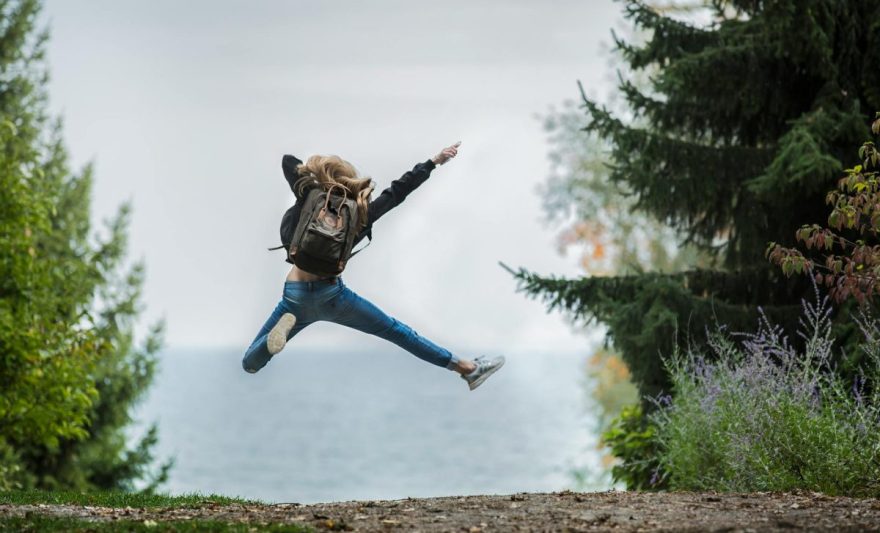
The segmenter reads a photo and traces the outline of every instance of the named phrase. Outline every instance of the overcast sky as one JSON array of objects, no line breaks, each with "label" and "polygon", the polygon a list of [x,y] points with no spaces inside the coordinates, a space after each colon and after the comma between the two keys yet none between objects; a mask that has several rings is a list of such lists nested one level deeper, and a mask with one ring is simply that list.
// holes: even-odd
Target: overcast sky
[{"label": "overcast sky", "polygon": [[[459,139],[459,154],[374,227],[375,242],[348,265],[343,277],[348,286],[422,334],[464,356],[534,349],[585,350],[587,338],[571,329],[560,314],[547,314],[544,305],[515,292],[515,283],[497,261],[547,274],[578,275],[576,256],[560,257],[553,244],[558,228],[544,226],[537,187],[549,173],[548,144],[538,116],[578,95],[577,79],[594,95],[607,95],[612,77],[606,51],[612,27],[620,27],[620,5],[609,1],[264,1],[48,0],[42,16],[52,32],[49,47],[51,108],[65,119],[64,133],[74,165],[95,162],[94,211],[97,221],[108,217],[122,201],[132,201],[131,258],[146,260],[145,322],[165,317],[168,346],[240,346],[243,351],[279,299],[287,268],[282,252],[265,250],[277,244],[279,219],[293,199],[280,170],[281,155],[338,154],[377,181],[377,193],[404,172]],[[302,348],[353,346],[384,342],[332,324],[315,324],[293,341]]]}]

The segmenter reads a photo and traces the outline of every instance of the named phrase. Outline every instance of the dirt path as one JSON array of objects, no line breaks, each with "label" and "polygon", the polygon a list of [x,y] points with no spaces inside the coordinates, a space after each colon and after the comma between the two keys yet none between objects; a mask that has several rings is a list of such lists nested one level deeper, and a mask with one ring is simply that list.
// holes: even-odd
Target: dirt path
[{"label": "dirt path", "polygon": [[207,502],[203,507],[183,509],[119,509],[58,505],[0,505],[0,516],[23,515],[27,512],[102,520],[121,519],[163,521],[195,518],[254,523],[300,523],[319,529],[365,531],[462,531],[471,533],[501,531],[776,531],[799,529],[818,531],[880,531],[880,499],[834,498],[812,493],[781,494],[777,493],[724,494],[706,493],[651,493],[617,492],[583,493],[565,491],[553,493],[526,493],[502,495],[343,502],[305,505],[295,503],[253,506],[241,505],[221,506]]}]

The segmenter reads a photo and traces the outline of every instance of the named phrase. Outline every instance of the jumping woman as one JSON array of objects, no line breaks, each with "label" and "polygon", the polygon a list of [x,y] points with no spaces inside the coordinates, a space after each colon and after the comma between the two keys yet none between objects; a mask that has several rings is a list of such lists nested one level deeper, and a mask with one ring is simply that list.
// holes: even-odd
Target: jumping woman
[{"label": "jumping woman", "polygon": [[[353,239],[346,251],[371,234],[373,224],[428,179],[432,170],[456,156],[460,142],[444,149],[431,159],[416,164],[413,169],[397,179],[374,200],[370,199],[373,188],[372,179],[359,177],[353,165],[337,156],[312,155],[305,163],[290,154],[282,157],[282,169],[296,200],[282,223],[282,242],[289,250],[287,261],[293,265],[287,275],[280,301],[247,350],[242,363],[245,371],[255,373],[265,366],[274,355],[281,351],[289,340],[309,325],[319,321],[334,322],[390,341],[424,361],[459,373],[472,391],[504,364],[504,356],[489,359],[479,355],[473,360],[460,358],[420,335],[407,325],[388,315],[345,285],[340,274],[327,275],[327,271],[340,272],[348,258],[344,251],[341,260],[320,272],[310,272],[300,267],[308,264],[304,246],[297,251],[297,242],[304,242],[303,235],[308,221],[301,217],[324,217],[323,227],[338,231],[345,220],[354,221]],[[285,237],[285,228],[297,228],[294,237]],[[326,241],[342,244],[339,238]],[[350,206],[350,213],[345,213],[345,205]]]}]

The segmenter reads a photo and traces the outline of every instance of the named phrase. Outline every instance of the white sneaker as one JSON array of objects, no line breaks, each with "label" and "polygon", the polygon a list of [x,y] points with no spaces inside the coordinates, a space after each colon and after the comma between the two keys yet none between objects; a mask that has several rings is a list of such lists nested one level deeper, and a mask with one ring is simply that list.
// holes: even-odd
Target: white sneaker
[{"label": "white sneaker", "polygon": [[296,317],[290,313],[284,313],[268,334],[267,339],[267,347],[268,351],[271,355],[275,355],[283,349],[287,341],[289,333],[296,323]]},{"label": "white sneaker", "polygon": [[460,377],[468,382],[470,390],[473,390],[483,383],[486,379],[499,369],[504,364],[505,360],[504,356],[500,356],[493,359],[489,360],[482,356],[478,356],[473,361],[476,365],[476,369],[470,373]]}]

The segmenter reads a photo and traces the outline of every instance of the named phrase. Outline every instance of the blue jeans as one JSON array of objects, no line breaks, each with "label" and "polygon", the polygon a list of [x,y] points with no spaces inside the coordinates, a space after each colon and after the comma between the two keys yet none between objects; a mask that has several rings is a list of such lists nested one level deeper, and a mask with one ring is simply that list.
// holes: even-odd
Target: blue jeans
[{"label": "blue jeans", "polygon": [[292,313],[297,319],[288,336],[288,341],[306,327],[318,321],[331,321],[388,340],[427,362],[452,370],[457,366],[458,358],[447,350],[418,335],[413,329],[386,314],[377,307],[348,288],[339,276],[332,279],[311,282],[299,281],[287,281],[284,285],[282,298],[247,350],[242,362],[245,371],[255,373],[268,363],[272,356],[268,351],[267,344],[268,333],[284,313]]}]

